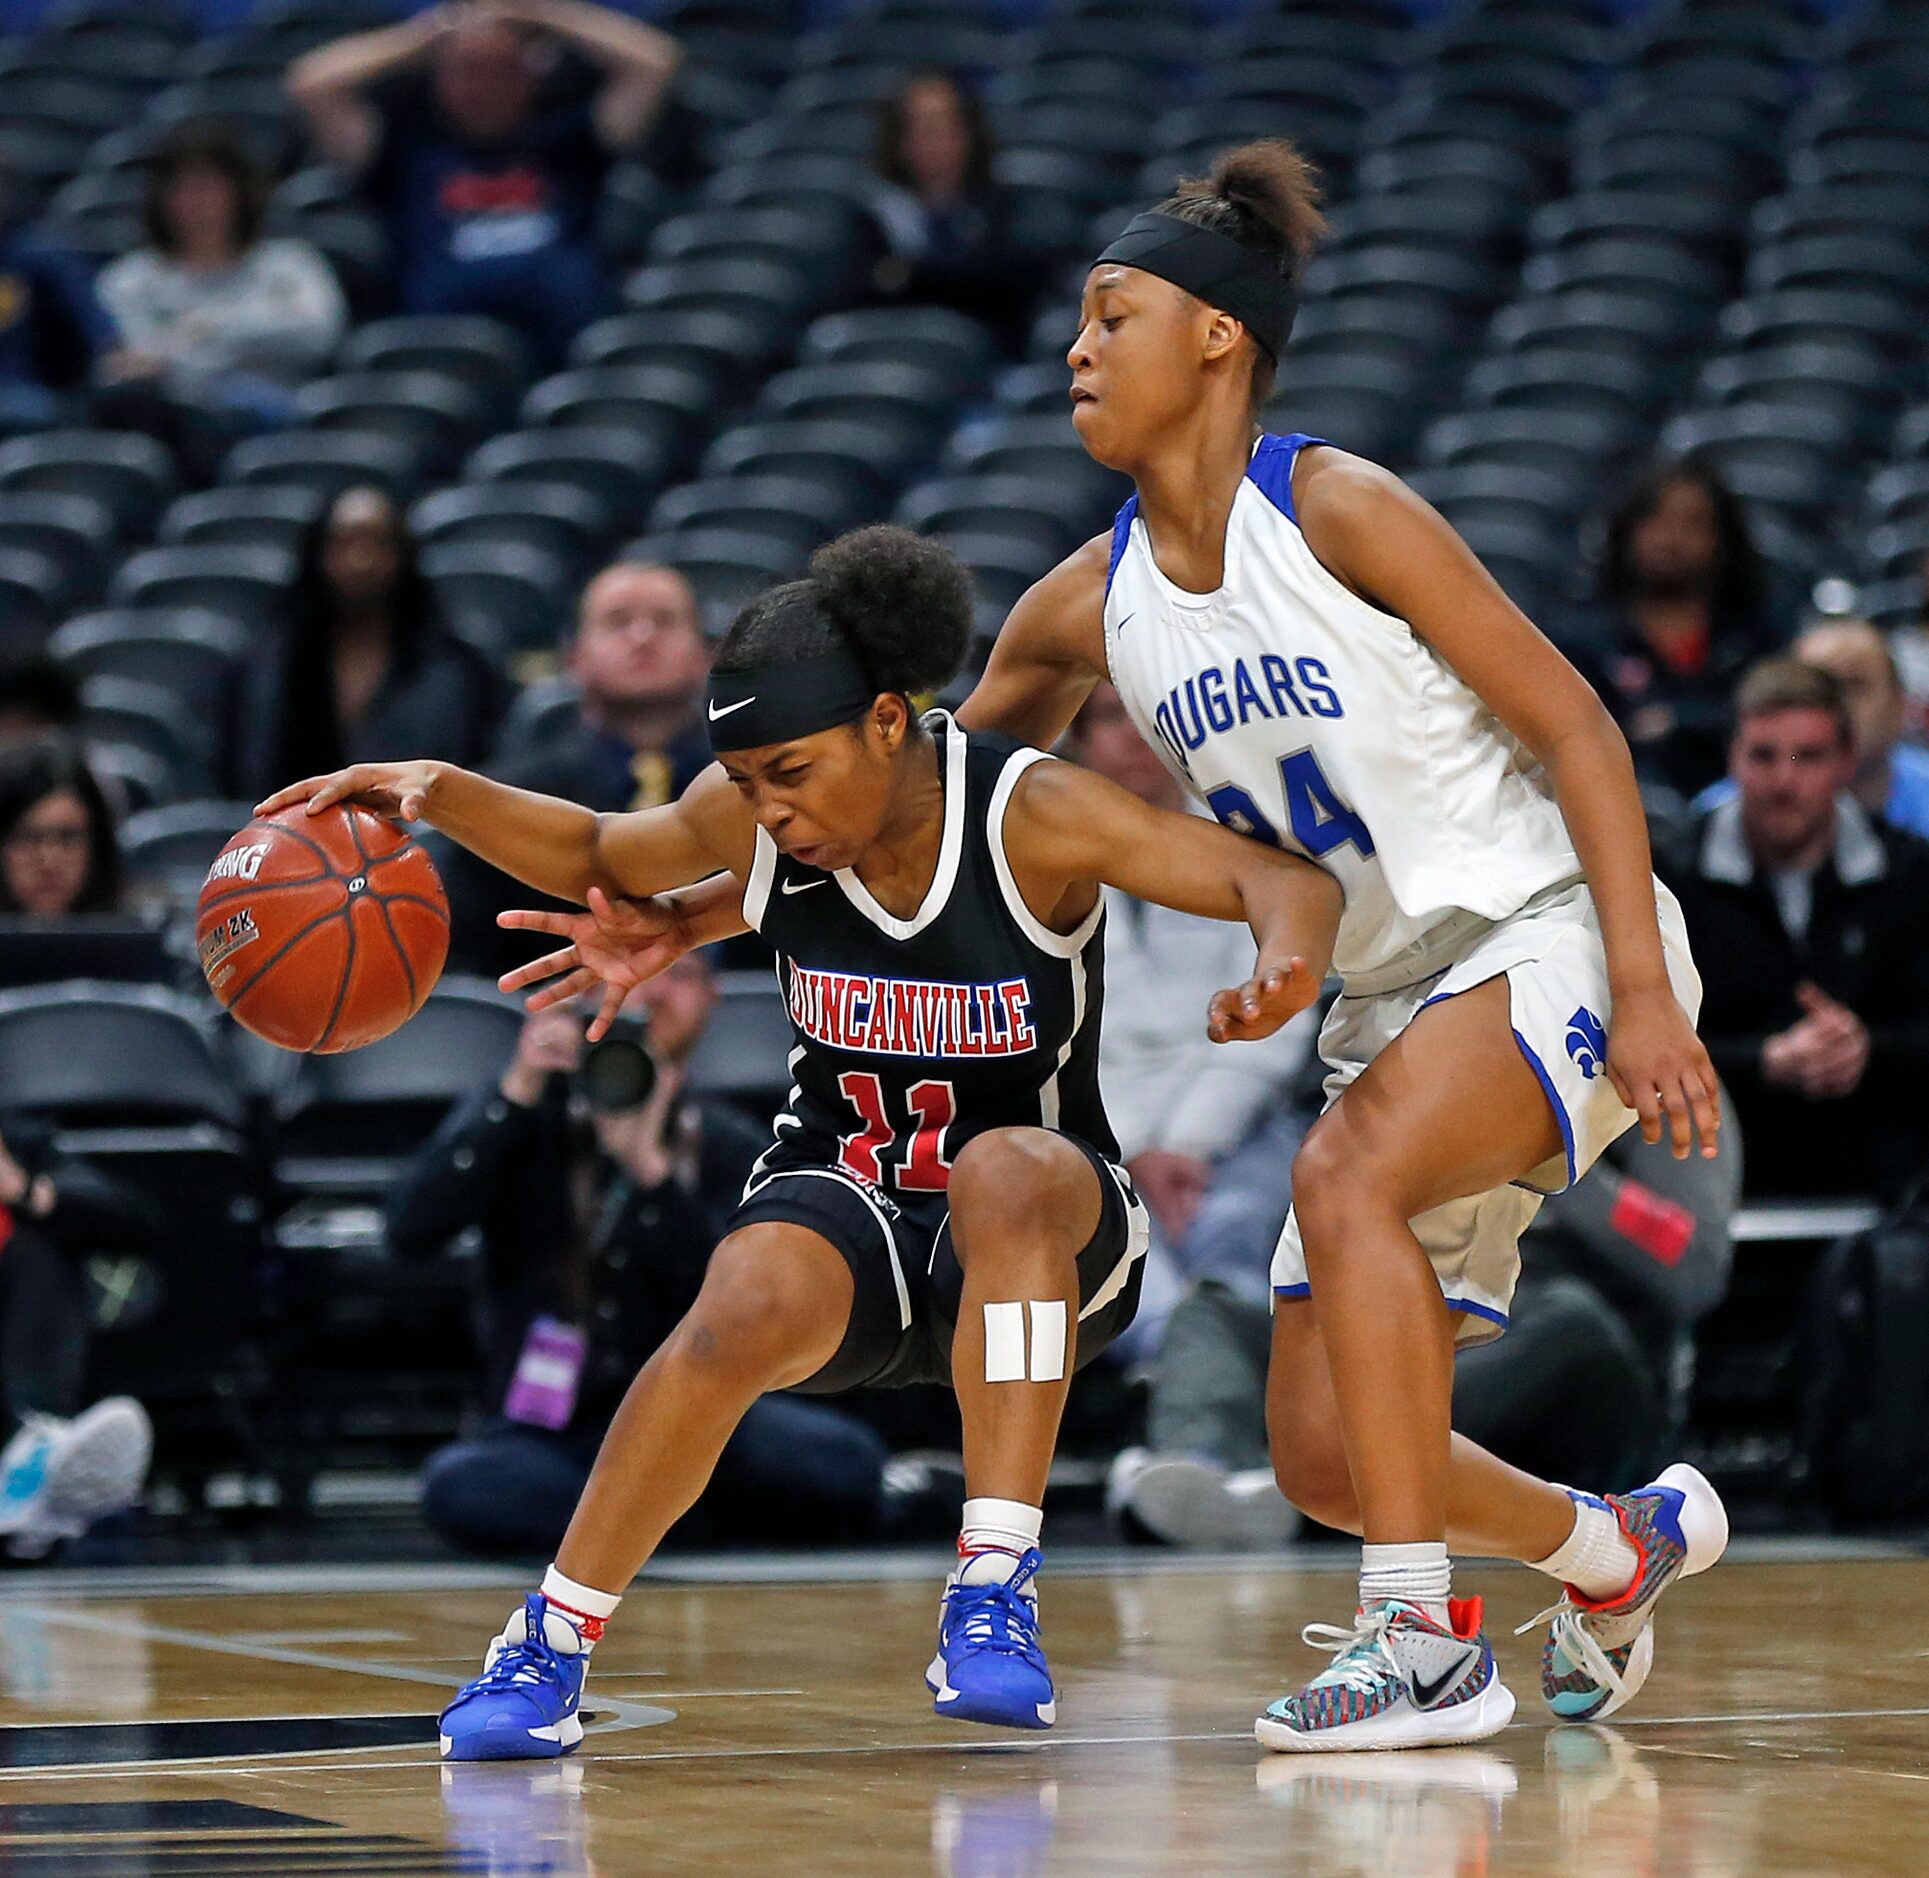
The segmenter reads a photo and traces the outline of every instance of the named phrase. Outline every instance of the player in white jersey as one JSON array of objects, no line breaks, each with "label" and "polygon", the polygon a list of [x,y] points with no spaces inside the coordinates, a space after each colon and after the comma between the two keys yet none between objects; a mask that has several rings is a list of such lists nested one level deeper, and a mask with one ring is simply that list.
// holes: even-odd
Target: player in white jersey
[{"label": "player in white jersey", "polygon": [[[1385,470],[1311,438],[1262,436],[1258,422],[1291,321],[1294,279],[1322,224],[1310,171],[1288,144],[1241,148],[1128,227],[1091,269],[1070,354],[1075,424],[1090,455],[1132,477],[1136,491],[1114,529],[1069,558],[1019,601],[960,720],[1049,746],[1106,675],[1176,774],[1241,834],[1304,853],[1338,878],[1346,898],[1336,957],[1345,984],[1322,1037],[1330,1102],[1295,1163],[1296,1206],[1277,1253],[1268,1427],[1281,1489],[1315,1517],[1366,1539],[1355,1622],[1307,1632],[1334,1662],[1259,1718],[1259,1739],[1283,1751],[1415,1746],[1494,1734],[1513,1714],[1473,1601],[1451,1600],[1448,1548],[1529,1562],[1563,1584],[1543,1658],[1543,1694],[1558,1715],[1584,1720],[1613,1712],[1646,1680],[1659,1592],[1719,1557],[1727,1522],[1712,1487],[1684,1466],[1631,1493],[1598,1498],[1530,1478],[1450,1432],[1453,1349],[1504,1328],[1522,1227],[1637,1117],[1647,1139],[1715,1152],[1718,1084],[1691,1022],[1700,990],[1673,901],[1656,882],[1626,742],[1586,683],[1505,596],[1444,520]],[[700,895],[671,944],[731,929]],[[647,955],[657,926],[637,917],[628,942]]]}]

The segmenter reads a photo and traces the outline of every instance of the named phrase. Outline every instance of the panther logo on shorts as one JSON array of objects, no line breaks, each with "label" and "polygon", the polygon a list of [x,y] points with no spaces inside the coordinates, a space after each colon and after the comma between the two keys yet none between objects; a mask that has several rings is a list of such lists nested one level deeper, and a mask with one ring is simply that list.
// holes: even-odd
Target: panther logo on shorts
[{"label": "panther logo on shorts", "polygon": [[1570,1018],[1564,1046],[1585,1080],[1593,1080],[1605,1062],[1607,1043],[1605,1029],[1600,1019],[1585,1007],[1579,1007]]}]

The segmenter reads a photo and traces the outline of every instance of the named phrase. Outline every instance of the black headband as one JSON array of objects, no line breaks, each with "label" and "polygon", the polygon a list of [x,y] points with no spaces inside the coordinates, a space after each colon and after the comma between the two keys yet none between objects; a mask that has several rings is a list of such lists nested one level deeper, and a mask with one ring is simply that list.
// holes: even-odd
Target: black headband
[{"label": "black headband", "polygon": [[867,710],[879,692],[849,648],[841,646],[806,659],[761,664],[711,675],[705,720],[714,752],[741,750],[785,742],[852,721]]},{"label": "black headband", "polygon": [[1297,305],[1292,284],[1269,261],[1228,236],[1154,209],[1138,215],[1104,250],[1092,265],[1115,264],[1134,267],[1163,278],[1239,319],[1262,349],[1276,362],[1290,332]]}]

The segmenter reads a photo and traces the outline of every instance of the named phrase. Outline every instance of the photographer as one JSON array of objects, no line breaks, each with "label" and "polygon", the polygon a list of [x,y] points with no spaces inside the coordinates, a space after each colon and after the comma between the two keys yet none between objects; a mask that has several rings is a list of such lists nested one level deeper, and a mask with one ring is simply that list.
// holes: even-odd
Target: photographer
[{"label": "photographer", "polygon": [[[494,1414],[479,1432],[432,1455],[424,1476],[424,1519],[453,1545],[480,1552],[542,1552],[558,1543],[586,1479],[601,1436],[632,1377],[695,1299],[710,1251],[766,1135],[733,1109],[685,1093],[687,1066],[717,1001],[708,963],[692,954],[632,993],[617,1031],[586,1050],[583,1017],[561,1008],[531,1015],[501,1084],[480,1090],[451,1114],[398,1180],[389,1204],[389,1239],[400,1256],[431,1254],[471,1227],[481,1233],[484,1397]],[[744,1420],[682,1536],[716,1544],[751,1535],[764,1544],[874,1525],[879,1511],[884,1450],[869,1428],[836,1408],[791,1397],[766,1396]]]}]

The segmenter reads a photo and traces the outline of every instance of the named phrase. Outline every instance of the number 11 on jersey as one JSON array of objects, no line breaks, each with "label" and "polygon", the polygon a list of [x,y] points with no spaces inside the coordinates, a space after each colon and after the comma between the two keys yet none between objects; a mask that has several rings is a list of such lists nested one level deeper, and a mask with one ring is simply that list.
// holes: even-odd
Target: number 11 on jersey
[{"label": "number 11 on jersey", "polygon": [[[1338,797],[1320,769],[1312,749],[1304,749],[1280,758],[1279,766],[1288,826],[1295,842],[1310,857],[1319,859],[1338,847],[1351,844],[1364,859],[1375,855],[1373,839],[1360,817]],[[1283,845],[1277,828],[1243,788],[1227,783],[1207,792],[1205,798],[1216,819],[1234,831],[1275,847]]]},{"label": "number 11 on jersey", "polygon": [[892,1182],[900,1192],[938,1192],[946,1189],[952,1159],[946,1137],[956,1114],[955,1091],[950,1081],[926,1080],[911,1085],[904,1098],[916,1122],[899,1130],[888,1113],[886,1091],[877,1072],[849,1070],[839,1076],[839,1089],[864,1124],[858,1131],[841,1139],[839,1161],[848,1171],[875,1186],[885,1186],[885,1156],[901,1134],[909,1137],[908,1152],[891,1167]]}]

